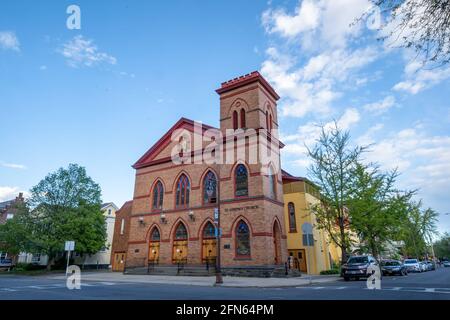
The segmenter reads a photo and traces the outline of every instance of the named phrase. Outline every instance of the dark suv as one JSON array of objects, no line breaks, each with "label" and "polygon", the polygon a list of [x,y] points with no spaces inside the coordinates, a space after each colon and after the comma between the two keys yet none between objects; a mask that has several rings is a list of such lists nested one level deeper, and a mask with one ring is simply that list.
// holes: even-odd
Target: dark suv
[{"label": "dark suv", "polygon": [[349,258],[347,262],[341,268],[341,275],[345,281],[349,281],[352,278],[358,279],[362,278],[366,278],[370,276],[372,272],[368,272],[368,267],[373,267],[378,268],[381,279],[381,272],[379,264],[377,260],[373,256],[369,255],[362,255],[360,256],[353,256]]},{"label": "dark suv", "polygon": [[0,262],[0,269],[5,269],[9,271],[13,266],[13,262],[12,259],[1,259]]}]

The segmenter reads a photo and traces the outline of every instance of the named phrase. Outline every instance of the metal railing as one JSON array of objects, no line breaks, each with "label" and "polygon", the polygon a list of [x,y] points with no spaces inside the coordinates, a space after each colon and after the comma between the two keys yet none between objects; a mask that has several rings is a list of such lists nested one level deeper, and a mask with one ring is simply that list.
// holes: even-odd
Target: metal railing
[{"label": "metal railing", "polygon": [[145,267],[146,265],[147,258],[133,258],[131,259],[127,259],[125,260],[123,273],[124,273],[130,268]]},{"label": "metal railing", "polygon": [[159,259],[151,259],[153,260],[148,260],[147,273],[151,273],[149,272],[154,271],[155,267],[155,266],[159,264]]},{"label": "metal railing", "polygon": [[209,273],[211,267],[215,269],[216,267],[216,257],[207,257],[202,259],[203,264],[205,264],[206,268],[206,269]]},{"label": "metal railing", "polygon": [[180,274],[181,271],[185,269],[184,268],[187,263],[187,258],[183,259],[178,259],[176,260],[177,268],[177,275]]}]

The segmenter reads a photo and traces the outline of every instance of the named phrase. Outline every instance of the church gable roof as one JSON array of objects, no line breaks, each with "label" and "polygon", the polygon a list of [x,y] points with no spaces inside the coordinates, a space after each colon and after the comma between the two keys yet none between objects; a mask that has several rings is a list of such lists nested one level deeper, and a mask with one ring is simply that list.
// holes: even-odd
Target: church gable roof
[{"label": "church gable roof", "polygon": [[[132,167],[135,169],[139,169],[144,167],[149,166],[155,163],[154,160],[160,159],[159,155],[172,143],[171,138],[174,131],[178,129],[184,129],[193,133],[194,131],[194,121],[186,118],[181,118],[142,156]],[[208,125],[202,124],[202,130],[205,131],[209,129],[218,129],[214,127]]]}]

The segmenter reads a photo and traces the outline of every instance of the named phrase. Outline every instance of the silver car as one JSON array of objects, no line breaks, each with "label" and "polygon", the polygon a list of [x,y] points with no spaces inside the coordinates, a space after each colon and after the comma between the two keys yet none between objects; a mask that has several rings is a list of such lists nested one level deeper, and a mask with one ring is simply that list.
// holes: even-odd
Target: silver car
[{"label": "silver car", "polygon": [[422,268],[420,265],[419,261],[416,259],[406,259],[404,262],[404,264],[407,268],[408,272],[422,272]]},{"label": "silver car", "polygon": [[426,262],[422,261],[419,262],[419,263],[421,270],[421,272],[425,272],[429,270],[428,269]]}]

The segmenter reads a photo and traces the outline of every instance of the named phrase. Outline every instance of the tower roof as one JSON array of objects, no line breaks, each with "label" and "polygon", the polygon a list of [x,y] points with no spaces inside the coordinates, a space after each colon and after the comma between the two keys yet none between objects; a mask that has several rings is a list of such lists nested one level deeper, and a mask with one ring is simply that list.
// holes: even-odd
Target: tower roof
[{"label": "tower roof", "polygon": [[280,98],[273,88],[264,78],[258,71],[254,71],[250,73],[227,81],[222,83],[220,88],[215,91],[219,94],[222,94],[235,89],[255,82],[259,82],[274,98],[276,101]]}]

